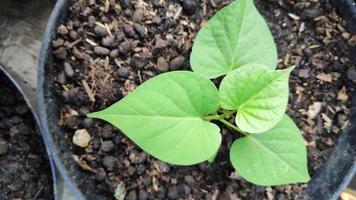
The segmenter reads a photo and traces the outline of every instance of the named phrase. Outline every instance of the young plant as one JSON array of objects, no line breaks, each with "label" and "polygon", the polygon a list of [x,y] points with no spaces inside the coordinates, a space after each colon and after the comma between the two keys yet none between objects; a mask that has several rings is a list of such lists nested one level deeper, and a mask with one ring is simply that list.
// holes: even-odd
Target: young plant
[{"label": "young plant", "polygon": [[[230,152],[230,159],[233,166],[243,178],[255,184],[267,186],[309,181],[306,151],[303,138],[294,122],[285,113],[288,100],[288,81],[289,75],[293,68],[282,70],[275,70],[277,62],[277,55],[275,43],[266,23],[255,7],[252,0],[237,0],[221,10],[201,29],[196,38],[191,55],[191,64],[194,72],[186,71],[178,71],[161,74],[147,81],[121,100],[105,110],[89,114],[88,116],[105,120],[119,128],[133,141],[141,148],[153,156],[163,161],[178,165],[191,165],[206,161],[213,161],[217,153],[222,140],[219,126],[211,122],[220,122],[241,136],[232,144]],[[213,79],[225,75],[218,89],[209,79]]]}]

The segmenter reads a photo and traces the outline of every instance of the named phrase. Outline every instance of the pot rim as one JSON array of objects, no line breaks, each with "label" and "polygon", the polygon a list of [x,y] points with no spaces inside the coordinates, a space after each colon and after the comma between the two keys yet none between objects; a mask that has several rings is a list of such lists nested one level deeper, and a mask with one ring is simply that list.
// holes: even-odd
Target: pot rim
[{"label": "pot rim", "polygon": [[57,1],[48,21],[43,35],[38,67],[37,69],[38,73],[37,78],[37,89],[36,91],[38,99],[38,105],[39,121],[41,125],[41,129],[44,131],[43,137],[49,149],[49,154],[60,174],[64,181],[64,183],[72,193],[78,200],[86,200],[82,194],[77,186],[73,182],[69,176],[59,157],[57,153],[57,148],[51,135],[48,127],[47,114],[45,111],[44,93],[43,89],[44,79],[44,72],[47,55],[47,52],[50,46],[53,33],[55,30],[61,10],[65,7],[68,2],[65,0],[57,0]]}]

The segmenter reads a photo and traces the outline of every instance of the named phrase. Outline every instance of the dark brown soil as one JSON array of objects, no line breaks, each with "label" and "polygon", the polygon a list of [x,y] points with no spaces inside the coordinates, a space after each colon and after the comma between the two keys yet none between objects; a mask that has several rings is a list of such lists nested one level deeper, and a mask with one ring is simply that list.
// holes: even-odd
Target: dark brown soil
[{"label": "dark brown soil", "polygon": [[[102,121],[85,118],[85,114],[105,108],[120,99],[146,80],[160,73],[172,70],[190,69],[189,57],[194,38],[202,25],[220,8],[229,3],[229,0],[169,0],[165,1],[153,0],[148,1],[128,0],[112,1],[79,0],[72,3],[71,12],[65,23],[59,27],[57,37],[53,42],[56,74],[57,93],[62,103],[59,124],[67,138],[65,142],[71,148],[79,167],[88,173],[88,178],[80,182],[84,185],[96,185],[95,192],[104,196],[108,199],[114,199],[115,190],[126,194],[126,199],[241,199],[302,199],[302,193],[307,184],[298,184],[276,187],[263,187],[252,185],[241,178],[233,169],[229,161],[228,151],[235,136],[228,130],[222,128],[223,142],[215,162],[211,164],[206,162],[198,165],[187,167],[168,165],[149,156],[138,148],[117,129]],[[309,171],[312,176],[319,169],[330,154],[340,133],[348,124],[347,118],[349,111],[349,92],[354,89],[350,80],[346,76],[346,71],[353,66],[347,53],[351,45],[356,45],[356,36],[351,35],[344,29],[345,25],[327,0],[300,1],[286,0],[257,0],[256,4],[268,22],[277,43],[280,61],[278,68],[296,65],[290,81],[291,90],[288,113],[296,122],[301,129],[308,149]],[[92,138],[90,144],[84,148],[72,144],[73,133],[79,129],[86,129]]]},{"label": "dark brown soil", "polygon": [[0,165],[0,200],[28,199],[47,200],[53,199],[53,187],[49,163],[46,151],[39,134],[32,114],[21,96],[17,94],[14,88],[4,79],[0,76]]}]

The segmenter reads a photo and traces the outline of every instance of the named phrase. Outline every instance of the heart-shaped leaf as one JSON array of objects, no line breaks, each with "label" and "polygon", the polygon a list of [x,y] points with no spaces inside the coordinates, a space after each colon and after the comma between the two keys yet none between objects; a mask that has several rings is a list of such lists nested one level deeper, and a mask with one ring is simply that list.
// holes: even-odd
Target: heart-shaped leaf
[{"label": "heart-shaped leaf", "polygon": [[217,152],[221,142],[221,137],[219,127],[214,124],[203,120],[202,117],[217,111],[219,104],[218,92],[214,84],[209,80],[193,72],[181,71],[162,74],[145,82],[122,100],[103,111],[90,114],[89,117],[99,118],[108,121],[119,128],[132,140],[144,150],[153,156],[159,159],[173,164],[182,165],[189,165],[199,163],[209,159]]},{"label": "heart-shaped leaf", "polygon": [[190,60],[193,71],[211,79],[224,75],[231,71],[244,65],[253,63],[258,64],[263,64],[275,70],[278,60],[276,46],[274,42],[273,37],[264,19],[259,13],[254,5],[252,0],[237,0],[222,9],[207,22],[198,33],[193,46]]},{"label": "heart-shaped leaf", "polygon": [[273,128],[265,133],[250,135],[236,140],[231,147],[230,158],[233,165],[240,175],[248,181],[258,185],[268,186],[286,184],[300,182],[306,182],[310,179],[307,168],[307,160],[306,149],[303,138],[301,135],[299,130],[291,119],[286,114],[279,123]]},{"label": "heart-shaped leaf", "polygon": [[285,112],[288,101],[289,88],[288,83],[289,74],[293,68],[291,68],[284,70],[270,70],[265,66],[254,64],[250,64],[239,68],[228,74],[222,81],[219,89],[220,95],[220,104],[222,108],[230,110],[238,110],[235,121],[241,130],[251,133],[260,133],[266,131],[276,125],[280,120]]}]

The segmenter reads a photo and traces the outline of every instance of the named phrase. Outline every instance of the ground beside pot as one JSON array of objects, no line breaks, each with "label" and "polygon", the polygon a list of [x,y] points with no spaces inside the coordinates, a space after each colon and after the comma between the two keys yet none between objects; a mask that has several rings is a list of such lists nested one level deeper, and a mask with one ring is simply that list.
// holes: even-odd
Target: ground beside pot
[{"label": "ground beside pot", "polygon": [[53,199],[53,188],[51,170],[46,150],[41,138],[37,124],[30,109],[24,100],[22,95],[3,73],[1,67],[0,72],[0,160],[0,199],[4,200],[23,199],[29,199],[48,200]]},{"label": "ground beside pot", "polygon": [[[141,83],[157,74],[172,70],[189,69],[189,54],[196,33],[209,17],[229,1],[200,2],[196,1],[121,1],[121,5],[109,0],[105,3],[79,1],[72,4],[68,18],[57,28],[57,35],[52,42],[54,63],[47,62],[45,90],[48,105],[60,107],[47,110],[51,120],[58,119],[56,122],[61,129],[52,128],[56,143],[61,149],[60,155],[69,172],[84,194],[91,199],[112,199],[115,192],[129,199],[163,199],[167,198],[198,199],[232,199],[236,198],[247,199],[301,199],[307,184],[298,184],[276,187],[261,187],[252,185],[243,180],[232,168],[228,161],[228,149],[236,136],[226,129],[222,129],[224,141],[215,162],[211,164],[205,163],[189,167],[172,166],[154,159],[139,149],[118,130],[103,122],[85,118],[86,113],[105,108],[126,95]],[[279,69],[296,64],[296,69],[292,72],[290,100],[288,112],[302,130],[308,150],[309,170],[312,175],[320,168],[333,150],[337,137],[348,125],[347,119],[350,107],[349,93],[353,82],[346,77],[346,72],[352,64],[347,52],[350,45],[356,44],[356,38],[345,30],[345,25],[328,1],[309,2],[273,1],[255,1],[269,23],[278,46],[280,60]],[[78,146],[71,141],[75,132],[90,136],[90,143]],[[55,87],[49,86],[51,77],[55,77]]]}]

